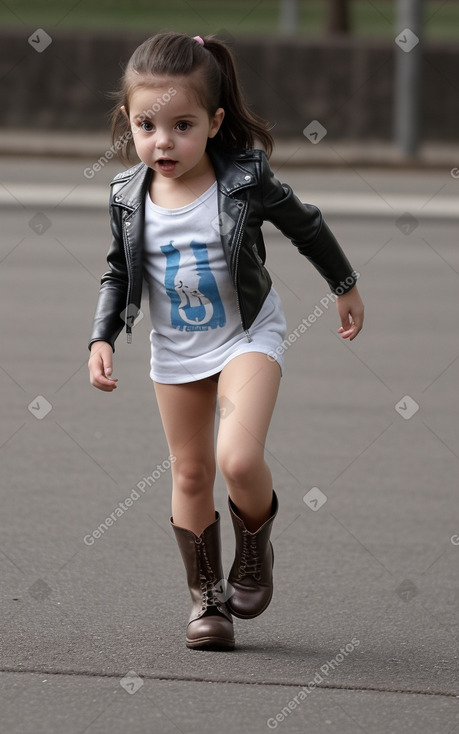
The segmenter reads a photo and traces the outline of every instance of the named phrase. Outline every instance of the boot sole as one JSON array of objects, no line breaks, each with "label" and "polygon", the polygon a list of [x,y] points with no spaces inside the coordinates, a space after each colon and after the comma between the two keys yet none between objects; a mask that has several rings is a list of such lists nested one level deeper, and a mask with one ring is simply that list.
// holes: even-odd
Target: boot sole
[{"label": "boot sole", "polygon": [[192,640],[186,639],[186,647],[193,649],[201,648],[214,649],[224,649],[228,650],[234,648],[235,644],[234,640],[228,640],[221,638],[208,637],[204,638],[200,638],[196,640]]}]

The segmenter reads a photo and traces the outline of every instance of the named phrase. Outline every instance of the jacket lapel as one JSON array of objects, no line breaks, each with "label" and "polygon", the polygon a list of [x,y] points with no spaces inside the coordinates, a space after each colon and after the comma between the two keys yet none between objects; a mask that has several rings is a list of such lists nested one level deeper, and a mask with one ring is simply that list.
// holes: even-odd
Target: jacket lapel
[{"label": "jacket lapel", "polygon": [[235,257],[237,253],[237,246],[244,224],[248,205],[245,195],[238,196],[239,193],[256,184],[256,178],[251,168],[247,167],[230,155],[223,153],[217,148],[208,145],[208,152],[211,158],[218,184],[218,202],[219,220],[218,225],[225,256],[234,282],[235,278]]},{"label": "jacket lapel", "polygon": [[134,168],[121,174],[115,178],[112,187],[113,197],[112,204],[133,212],[143,203],[145,195],[151,180],[152,170],[142,163]]}]

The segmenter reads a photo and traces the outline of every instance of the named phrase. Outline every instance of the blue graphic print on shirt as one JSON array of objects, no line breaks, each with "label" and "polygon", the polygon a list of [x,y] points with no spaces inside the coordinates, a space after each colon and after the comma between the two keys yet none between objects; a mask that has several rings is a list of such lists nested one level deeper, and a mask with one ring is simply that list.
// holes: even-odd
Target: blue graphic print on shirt
[{"label": "blue graphic print on shirt", "polygon": [[190,246],[196,262],[196,271],[198,275],[198,282],[197,287],[191,287],[180,278],[180,252],[173,245],[173,240],[168,244],[160,248],[166,258],[165,287],[171,302],[171,324],[176,329],[190,331],[199,331],[223,327],[226,323],[226,317],[225,312],[214,276],[210,268],[207,248],[205,243],[191,241]]}]

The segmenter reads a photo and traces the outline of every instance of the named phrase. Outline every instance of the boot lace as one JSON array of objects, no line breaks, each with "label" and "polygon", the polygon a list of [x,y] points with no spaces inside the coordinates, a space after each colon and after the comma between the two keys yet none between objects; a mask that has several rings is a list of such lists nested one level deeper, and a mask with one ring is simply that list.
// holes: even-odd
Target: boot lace
[{"label": "boot lace", "polygon": [[203,543],[201,538],[196,539],[196,546],[198,554],[199,564],[199,574],[201,593],[202,597],[201,606],[202,610],[206,610],[210,606],[220,608],[220,602],[216,596],[215,587],[218,581],[213,570],[208,557],[205,543]]},{"label": "boot lace", "polygon": [[242,542],[241,555],[238,575],[239,580],[246,576],[251,576],[259,581],[261,576],[262,562],[259,553],[256,536],[244,530],[242,534]]}]

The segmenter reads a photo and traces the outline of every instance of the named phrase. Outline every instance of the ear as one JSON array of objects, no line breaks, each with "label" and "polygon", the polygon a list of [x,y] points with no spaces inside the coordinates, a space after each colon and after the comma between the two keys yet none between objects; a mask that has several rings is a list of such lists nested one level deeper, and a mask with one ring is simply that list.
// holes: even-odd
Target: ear
[{"label": "ear", "polygon": [[218,132],[224,119],[225,113],[224,109],[220,107],[216,111],[213,117],[210,121],[209,132],[208,137],[213,139]]},{"label": "ear", "polygon": [[121,112],[125,115],[129,122],[129,116],[124,105],[123,104],[120,108]]}]

